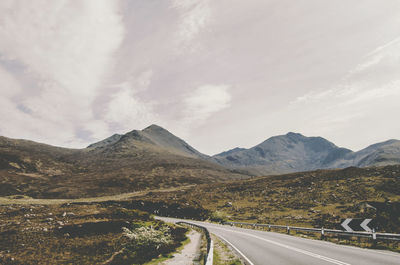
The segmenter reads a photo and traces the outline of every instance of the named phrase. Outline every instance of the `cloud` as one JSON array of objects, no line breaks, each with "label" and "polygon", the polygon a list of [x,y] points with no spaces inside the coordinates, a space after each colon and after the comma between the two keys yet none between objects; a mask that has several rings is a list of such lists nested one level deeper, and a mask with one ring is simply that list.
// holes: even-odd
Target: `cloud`
[{"label": "cloud", "polygon": [[190,0],[172,0],[172,6],[179,12],[180,20],[178,24],[179,28],[176,34],[176,39],[181,48],[186,49],[193,51],[198,48],[198,43],[192,41],[202,32],[202,31],[209,23],[211,19],[212,10],[209,0],[202,1]]},{"label": "cloud", "polygon": [[[302,96],[298,97],[290,103],[288,111],[284,114],[292,118],[297,116],[299,121],[303,120],[303,131],[308,131],[312,128],[319,133],[325,132],[331,134],[342,132],[344,134],[349,131],[356,131],[362,128],[368,128],[368,132],[375,132],[375,134],[371,133],[368,137],[372,138],[377,137],[376,131],[380,131],[379,134],[384,135],[388,134],[392,131],[397,130],[398,124],[389,121],[384,127],[370,126],[370,124],[381,124],[393,119],[393,110],[398,109],[398,103],[400,100],[400,71],[398,67],[400,56],[400,42],[396,39],[375,49],[366,56],[355,68],[350,71],[340,83],[327,90],[319,91],[311,91]],[[307,120],[303,119],[307,116]]]},{"label": "cloud", "polygon": [[144,102],[138,99],[136,95],[136,92],[130,83],[125,83],[120,85],[119,91],[112,95],[112,98],[108,104],[105,116],[105,120],[110,123],[118,130],[132,130],[132,128],[140,128],[144,127],[150,123],[154,122],[157,118],[153,111],[152,106],[150,102]]},{"label": "cloud", "polygon": [[21,88],[19,82],[15,79],[13,75],[12,75],[2,67],[0,65],[0,82],[1,80],[0,90],[1,98],[9,98],[17,94],[21,91]]},{"label": "cloud", "polygon": [[[316,0],[303,3],[286,0],[254,1],[171,0],[167,1],[93,0],[0,0],[0,120],[0,134],[11,137],[26,138],[59,145],[79,147],[113,134],[141,128],[156,122],[181,136],[186,131],[186,140],[205,152],[214,153],[233,146],[255,144],[270,135],[292,131],[311,132],[317,136],[322,125],[336,135],[339,127],[357,131],[363,118],[379,114],[395,120],[397,111],[400,49],[399,34],[400,1],[368,1],[359,13],[359,2],[355,0],[347,1],[345,5],[329,4]],[[380,134],[396,138],[399,130],[388,118]],[[348,136],[343,134],[342,139],[359,139],[355,132]],[[210,145],[210,130],[214,140]],[[378,118],[372,121],[376,123],[384,120]],[[369,135],[379,135],[368,130]]]},{"label": "cloud", "polygon": [[328,105],[333,103],[337,103],[343,106],[348,105],[354,105],[358,104],[366,106],[370,103],[385,98],[396,97],[400,97],[400,71],[398,67],[400,60],[400,38],[397,38],[372,50],[354,69],[350,70],[344,79],[337,85],[330,89],[322,91],[312,91],[302,96],[296,98],[291,104],[317,103],[323,101]]},{"label": "cloud", "polygon": [[[34,133],[35,129],[27,128],[18,132],[5,130],[4,134],[19,137],[43,138],[47,136],[59,144],[68,145],[77,141],[75,132],[93,120],[92,105],[98,94],[98,89],[103,86],[106,75],[113,67],[113,54],[119,46],[124,36],[124,29],[116,1],[97,0],[79,1],[59,1],[39,0],[34,2],[30,1],[6,1],[0,2],[0,63],[5,66],[15,64],[22,66],[20,72],[14,71],[17,79],[22,80],[28,76],[31,82],[23,85],[19,94],[17,104],[27,112],[13,123],[21,122],[26,126],[37,127],[29,121],[41,120],[42,131],[33,137],[23,132],[30,131]],[[54,127],[59,126],[58,132]]]},{"label": "cloud", "polygon": [[229,85],[204,85],[199,87],[194,91],[190,93],[184,101],[184,107],[185,121],[193,123],[201,123],[208,119],[211,115],[220,111],[230,106],[231,98],[229,91]]},{"label": "cloud", "polygon": [[[385,63],[384,60],[389,60],[398,64],[400,57],[400,53],[399,49],[400,45],[400,37],[398,37],[393,40],[376,48],[365,56],[365,61],[356,66],[354,70],[350,71],[350,75],[353,75],[364,72],[367,70],[375,67]],[[394,69],[392,68],[385,68],[388,69]]]}]

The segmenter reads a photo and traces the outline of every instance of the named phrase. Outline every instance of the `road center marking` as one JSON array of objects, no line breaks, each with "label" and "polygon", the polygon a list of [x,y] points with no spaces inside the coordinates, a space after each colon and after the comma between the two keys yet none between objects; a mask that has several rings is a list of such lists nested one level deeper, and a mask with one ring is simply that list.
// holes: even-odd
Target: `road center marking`
[{"label": "road center marking", "polygon": [[327,257],[311,252],[294,247],[263,238],[255,235],[243,232],[216,227],[212,228],[223,230],[229,232],[239,233],[242,234],[253,237],[266,242],[297,252],[316,258],[335,264],[340,265],[351,265],[351,264]]}]

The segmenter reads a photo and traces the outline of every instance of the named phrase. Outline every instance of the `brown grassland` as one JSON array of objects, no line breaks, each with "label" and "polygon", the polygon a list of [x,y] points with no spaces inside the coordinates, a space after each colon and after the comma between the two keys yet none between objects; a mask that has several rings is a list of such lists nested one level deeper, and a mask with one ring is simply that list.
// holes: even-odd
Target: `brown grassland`
[{"label": "brown grassland", "polygon": [[185,233],[187,229],[169,225],[172,242],[157,249],[153,248],[149,249],[143,248],[129,249],[125,246],[129,240],[123,235],[123,227],[134,229],[140,227],[158,227],[165,226],[162,221],[154,220],[148,213],[116,206],[106,206],[98,204],[55,204],[51,205],[10,205],[0,207],[0,264],[111,264],[142,264],[161,255],[166,255],[179,247],[186,238]]}]

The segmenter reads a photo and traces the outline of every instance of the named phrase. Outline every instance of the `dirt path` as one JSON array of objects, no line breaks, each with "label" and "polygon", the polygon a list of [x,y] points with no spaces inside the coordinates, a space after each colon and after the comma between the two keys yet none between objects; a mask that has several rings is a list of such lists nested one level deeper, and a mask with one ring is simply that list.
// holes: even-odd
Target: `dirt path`
[{"label": "dirt path", "polygon": [[150,192],[169,192],[173,191],[186,189],[195,186],[193,185],[188,185],[184,186],[164,189],[152,190],[140,191],[128,193],[125,193],[114,195],[87,198],[71,199],[36,199],[28,197],[16,198],[13,196],[4,197],[0,197],[0,205],[23,204],[41,204],[41,205],[60,204],[78,202],[101,202],[113,200],[124,200],[136,197],[145,195]]},{"label": "dirt path", "polygon": [[188,244],[184,246],[180,253],[178,253],[174,254],[174,257],[162,263],[164,265],[184,265],[193,264],[193,261],[198,255],[200,251],[201,239],[201,235],[198,231],[193,230],[189,232],[188,236],[190,240]]}]

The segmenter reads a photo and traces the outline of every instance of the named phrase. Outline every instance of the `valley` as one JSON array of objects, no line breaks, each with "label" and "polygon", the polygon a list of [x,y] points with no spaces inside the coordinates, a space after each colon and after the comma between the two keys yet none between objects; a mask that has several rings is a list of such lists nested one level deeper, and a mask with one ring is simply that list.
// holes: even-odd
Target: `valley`
[{"label": "valley", "polygon": [[[400,233],[400,186],[399,143],[395,139],[371,146],[358,152],[340,148],[320,137],[306,137],[295,133],[270,138],[260,145],[249,149],[238,148],[213,156],[204,155],[179,138],[157,125],[153,125],[141,131],[134,130],[123,135],[115,135],[82,149],[67,149],[29,141],[0,137],[0,234],[4,240],[0,250],[0,261],[6,264],[35,264],[49,257],[55,264],[73,261],[82,264],[96,264],[106,261],[110,264],[128,264],[133,260],[143,259],[142,263],[157,259],[165,259],[186,240],[184,228],[168,225],[173,238],[163,249],[148,256],[125,251],[128,243],[122,227],[128,227],[134,233],[154,227],[158,227],[154,233],[166,225],[153,219],[152,215],[217,222],[234,221],[336,229],[344,218],[373,218],[378,232]],[[389,249],[398,251],[398,245],[392,244]],[[61,244],[67,247],[61,251]],[[41,247],[33,249],[38,243]]]}]

